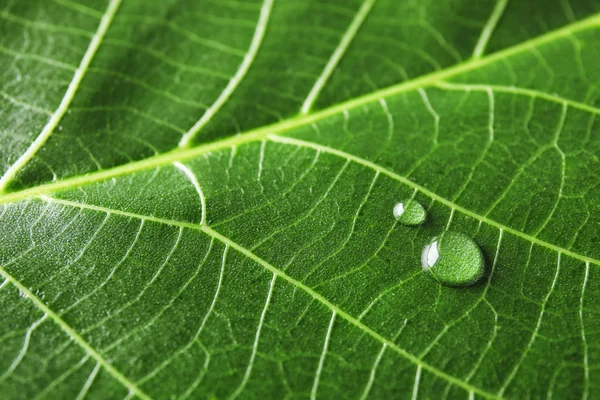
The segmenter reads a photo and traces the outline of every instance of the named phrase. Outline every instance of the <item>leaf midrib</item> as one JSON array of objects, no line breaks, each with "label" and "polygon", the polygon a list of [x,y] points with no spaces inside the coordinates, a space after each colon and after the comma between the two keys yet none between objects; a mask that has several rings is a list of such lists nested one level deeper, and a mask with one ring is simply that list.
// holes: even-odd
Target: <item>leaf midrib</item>
[{"label": "leaf midrib", "polygon": [[[559,38],[600,25],[600,13],[568,25],[562,28],[481,58],[472,59],[463,63],[361,96],[306,115],[299,114],[286,120],[252,130],[223,139],[207,143],[191,148],[178,148],[162,154],[99,171],[76,176],[12,192],[0,194],[0,204],[19,201],[64,189],[73,188],[127,174],[168,165],[176,161],[181,161],[214,151],[264,139],[268,136],[278,134],[314,123],[325,118],[342,113],[388,97],[420,88],[431,87],[445,88],[447,79],[489,64]],[[458,84],[466,88],[478,89],[484,86],[514,94],[536,96],[545,100],[562,103],[591,112],[600,114],[600,109],[586,104],[534,90],[510,86],[471,84]]]},{"label": "leaf midrib", "polygon": [[[312,142],[260,131],[256,136],[246,140],[230,143],[235,140],[230,139],[190,150],[194,155],[183,158],[179,157],[172,157],[162,164],[158,165],[144,165],[150,159],[135,163],[144,167],[132,171],[124,166],[101,172],[83,176],[17,192],[0,197],[0,204],[6,204],[12,202],[40,197],[62,189],[77,187],[130,173],[173,163],[214,150],[259,140],[269,140],[273,142],[293,145],[312,149],[335,155],[364,166],[387,176],[414,189],[456,211],[501,230],[512,234],[525,240],[559,253],[566,255],[584,262],[600,266],[600,260],[580,254],[525,233],[479,214],[459,205],[416,183],[407,178],[368,160],[334,148]],[[194,151],[199,149],[203,151]]]},{"label": "leaf midrib", "polygon": [[[302,290],[319,302],[349,322],[381,343],[391,348],[410,362],[436,375],[452,384],[459,386],[466,390],[487,398],[498,399],[503,398],[470,384],[454,376],[448,374],[431,365],[400,347],[392,341],[386,338],[328,300],[322,295],[308,286],[292,277],[228,237],[223,235],[205,224],[197,224],[135,213],[99,206],[43,196],[42,200],[49,202],[82,209],[127,217],[182,228],[200,231],[209,236],[218,240],[234,249],[271,272],[285,280],[293,286]],[[77,333],[71,328],[57,315],[31,292],[27,291],[36,306],[48,314],[64,329],[71,335],[79,337]],[[143,394],[140,390],[112,366],[115,372],[115,377],[127,384],[126,386],[133,390],[132,386]],[[0,275],[3,275],[20,289],[26,287],[0,267]],[[80,344],[87,350],[92,349],[96,359],[105,365],[102,356],[81,339]]]}]

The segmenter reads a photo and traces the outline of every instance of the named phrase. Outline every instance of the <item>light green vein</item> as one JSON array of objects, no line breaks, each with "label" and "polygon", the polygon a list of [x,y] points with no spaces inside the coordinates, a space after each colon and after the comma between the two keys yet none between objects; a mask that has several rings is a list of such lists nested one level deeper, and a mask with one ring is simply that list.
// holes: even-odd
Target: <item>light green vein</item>
[{"label": "light green vein", "polygon": [[10,166],[4,175],[0,179],[0,193],[3,192],[6,186],[14,177],[35,155],[45,143],[52,134],[69,107],[89,66],[97,51],[119,7],[121,0],[111,0],[107,9],[83,57],[79,66],[75,72],[67,90],[57,109],[44,127],[42,131],[22,155],[18,158],[16,162]]},{"label": "light green vein", "polygon": [[234,146],[253,141],[262,139],[272,134],[276,134],[311,124],[334,115],[378,101],[383,98],[429,86],[437,85],[447,79],[498,61],[563,37],[567,37],[576,32],[600,26],[600,14],[598,14],[539,37],[480,59],[473,59],[442,71],[437,72],[356,98],[308,115],[303,115],[270,125],[252,130],[245,133],[192,148],[183,148],[145,159],[121,165],[110,169],[66,179],[15,192],[3,194],[0,198],[0,204],[21,200],[27,197],[94,182],[143,170],[150,169],[180,161],[213,151]]},{"label": "light green vein", "polygon": [[552,244],[522,232],[480,215],[461,206],[412,181],[407,178],[393,172],[374,163],[346,152],[342,151],[326,146],[302,140],[281,136],[271,135],[268,140],[276,142],[309,148],[326,153],[333,154],[379,172],[387,176],[419,191],[429,197],[456,211],[460,212],[476,220],[512,234],[528,241],[582,261],[600,265],[600,261],[592,258],[581,255],[567,249]]},{"label": "light green vein", "polygon": [[205,126],[227,101],[231,95],[239,85],[249,70],[257,54],[262,42],[264,36],[274,0],[264,0],[260,13],[256,29],[250,44],[248,51],[245,55],[242,62],[235,74],[228,83],[215,102],[208,108],[197,122],[182,137],[179,143],[180,147],[188,147],[199,131]]},{"label": "light green vein", "polygon": [[5,11],[0,11],[0,19],[2,19],[33,29],[43,30],[48,32],[52,32],[65,33],[83,37],[91,38],[93,37],[92,33],[82,29],[67,27],[69,26],[54,25],[43,22],[33,21],[11,14]]},{"label": "light green vein", "polygon": [[[250,142],[257,141],[267,138],[271,141],[296,145],[332,154],[352,161],[379,172],[415,189],[449,207],[481,222],[505,231],[536,244],[585,262],[600,265],[600,260],[584,256],[567,249],[550,243],[512,228],[469,210],[404,177],[363,158],[326,146],[315,143],[277,135],[275,130],[259,130],[250,135],[232,138],[189,150],[182,157],[182,152],[174,152],[135,163],[136,167],[134,170],[127,165],[82,176],[52,183],[4,195],[0,199],[0,204],[5,204],[84,185],[104,180],[185,160],[200,155]],[[156,164],[157,159],[162,161]]]},{"label": "light green vein", "polygon": [[13,97],[7,93],[1,90],[0,91],[0,96],[4,98],[13,104],[17,106],[21,107],[25,109],[50,116],[52,115],[52,112],[28,103],[22,101],[18,99]]},{"label": "light green vein", "polygon": [[600,114],[600,108],[592,106],[557,95],[550,94],[532,89],[510,86],[495,85],[475,84],[458,84],[441,81],[433,85],[441,89],[455,91],[486,91],[490,89],[496,93],[505,93],[538,98],[557,103],[561,105],[566,104],[570,107],[596,114]]},{"label": "light green vein", "polygon": [[473,52],[472,58],[481,58],[484,53],[488,43],[499,21],[503,14],[507,4],[509,0],[497,0],[496,5],[491,14],[486,24],[483,29],[480,37]]},{"label": "light green vein", "polygon": [[86,15],[94,17],[98,19],[102,19],[102,12],[96,10],[92,8],[76,2],[69,0],[55,0],[53,1],[63,6],[71,9]]},{"label": "light green vein", "polygon": [[[166,27],[192,41],[206,47],[211,48],[236,57],[244,57],[244,51],[238,49],[211,39],[204,38],[187,29],[182,27],[182,25],[173,21],[157,19],[152,23]],[[137,20],[136,25],[140,25],[140,20]],[[149,22],[148,17],[145,22]],[[123,19],[119,18],[119,22]]]},{"label": "light green vein", "polygon": [[301,108],[301,114],[307,114],[324,86],[336,67],[358,31],[360,27],[366,18],[376,0],[365,0],[346,32],[344,34],[338,46],[333,53],[321,74],[309,93]]},{"label": "light green vein", "polygon": [[18,52],[2,46],[0,44],[0,52],[9,55],[14,56],[17,60],[24,59],[34,60],[45,64],[55,66],[59,68],[64,69],[71,71],[75,71],[77,69],[76,67],[66,63],[46,57],[35,54],[25,53]]},{"label": "light green vein", "polygon": [[[45,184],[0,196],[0,204],[24,200],[28,198],[50,193],[145,170],[167,165],[177,161],[182,161],[215,151],[270,137],[273,141],[274,135],[307,125],[336,114],[379,100],[384,97],[428,86],[449,86],[443,80],[457,74],[467,71],[550,41],[560,37],[568,36],[574,32],[600,25],[600,14],[538,38],[490,56],[476,60],[405,83],[398,85],[337,105],[316,113],[291,119],[272,125],[256,129],[243,134],[189,149],[179,149],[153,157],[109,169]],[[403,177],[361,158],[328,147],[328,152],[352,159],[361,164],[368,166],[421,191],[423,193],[471,217],[530,241],[537,244],[580,260],[600,266],[600,261],[573,252],[521,232],[477,214],[453,203]],[[526,89],[511,88],[510,92],[536,96],[540,93]],[[571,101],[569,105],[586,110],[590,106]],[[556,102],[556,97],[547,94],[539,97]],[[308,142],[302,143],[310,148],[320,145]],[[491,86],[482,85],[480,89],[485,90]],[[470,85],[476,89],[478,85]]]},{"label": "light green vein", "polygon": [[[498,399],[499,397],[483,390],[446,373],[427,363],[398,346],[397,344],[378,333],[328,300],[322,295],[303,283],[295,279],[229,238],[212,229],[208,226],[144,215],[109,208],[105,207],[46,197],[44,195],[43,200],[64,205],[132,218],[201,231],[229,246],[288,282],[292,285],[302,290],[340,316],[361,330],[388,347],[392,349],[407,360],[439,377],[468,391],[472,391],[484,397]],[[0,273],[14,283],[14,279],[0,268]],[[44,307],[43,311],[50,310],[38,300],[40,308]]]},{"label": "light green vein", "polygon": [[51,309],[43,302],[30,290],[22,284],[4,269],[0,265],[0,273],[3,277],[17,288],[22,293],[38,308],[47,315],[74,341],[110,373],[115,378],[131,391],[144,400],[152,399],[140,389],[119,371],[109,363],[90,345]]}]

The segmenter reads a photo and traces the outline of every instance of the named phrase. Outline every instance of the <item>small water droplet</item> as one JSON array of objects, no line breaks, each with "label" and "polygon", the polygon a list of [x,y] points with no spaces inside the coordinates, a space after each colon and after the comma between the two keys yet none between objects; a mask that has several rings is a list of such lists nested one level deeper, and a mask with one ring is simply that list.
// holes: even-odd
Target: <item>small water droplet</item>
[{"label": "small water droplet", "polygon": [[483,255],[477,244],[469,237],[463,234],[451,231],[447,231],[432,239],[423,249],[421,257],[421,263],[424,270],[432,275],[436,280],[445,285],[450,286],[468,286],[474,284],[483,276],[485,267]]},{"label": "small water droplet", "polygon": [[397,221],[402,224],[411,226],[416,225],[423,223],[426,218],[426,212],[422,205],[416,201],[411,199],[396,204],[393,209],[393,214]]}]

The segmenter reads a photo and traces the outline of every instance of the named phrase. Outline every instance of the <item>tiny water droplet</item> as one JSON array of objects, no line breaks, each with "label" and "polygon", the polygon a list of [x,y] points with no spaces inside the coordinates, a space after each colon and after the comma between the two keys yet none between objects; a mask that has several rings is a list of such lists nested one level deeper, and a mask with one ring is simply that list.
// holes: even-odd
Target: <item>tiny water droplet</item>
[{"label": "tiny water droplet", "polygon": [[422,205],[416,201],[411,199],[396,204],[393,209],[393,214],[397,221],[402,224],[411,226],[416,225],[423,223],[426,217],[426,212]]},{"label": "tiny water droplet", "polygon": [[432,239],[423,249],[421,257],[421,263],[424,270],[429,273],[439,282],[448,286],[468,286],[474,284],[483,276],[485,267],[483,255],[477,244],[469,237],[463,234],[451,231],[447,231]]}]

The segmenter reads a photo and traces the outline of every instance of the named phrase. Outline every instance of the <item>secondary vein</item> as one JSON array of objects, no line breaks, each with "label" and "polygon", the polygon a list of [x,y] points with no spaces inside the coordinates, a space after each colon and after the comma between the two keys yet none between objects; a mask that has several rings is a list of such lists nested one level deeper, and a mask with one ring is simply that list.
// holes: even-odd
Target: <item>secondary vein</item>
[{"label": "secondary vein", "polygon": [[151,398],[133,383],[124,375],[108,362],[72,328],[30,290],[21,283],[4,269],[0,265],[0,275],[16,287],[20,292],[25,294],[28,299],[39,309],[47,315],[75,342],[101,365],[115,378],[131,391],[144,400],[151,400]]},{"label": "secondary vein", "polygon": [[[141,160],[124,164],[97,172],[76,176],[11,193],[0,195],[0,204],[21,200],[28,196],[40,194],[115,177],[134,172],[157,167],[192,158],[199,155],[265,138],[270,135],[284,132],[300,127],[312,124],[328,117],[339,114],[394,95],[431,86],[444,85],[446,90],[451,87],[443,81],[455,76],[504,59],[508,57],[562,37],[567,37],[576,32],[599,26],[600,22],[600,14],[598,14],[539,37],[479,59],[472,59],[464,63],[377,91],[371,93],[310,114],[297,116],[274,124],[254,129],[241,134],[191,148],[179,148],[169,152]],[[515,93],[525,94],[525,90],[514,90]],[[580,105],[580,103],[570,102],[569,105]],[[552,96],[544,96],[548,101]],[[501,87],[492,87],[495,91]],[[476,89],[478,85],[470,85]]]},{"label": "secondary vein", "polygon": [[[106,207],[53,198],[44,197],[44,201],[56,203],[74,207],[133,218],[200,231],[234,249],[292,285],[304,291],[329,309],[381,343],[392,349],[410,362],[451,383],[478,394],[484,397],[498,399],[499,397],[450,375],[427,363],[400,347],[393,341],[386,338],[328,300],[322,295],[303,283],[295,279],[228,237],[221,234],[207,225],[202,225],[127,212]],[[5,270],[0,267],[0,274],[15,284],[20,288],[25,287],[9,275]],[[36,304],[44,311],[52,312],[44,303],[37,299]]]},{"label": "secondary vein", "polygon": [[449,200],[401,175],[395,173],[372,162],[343,151],[326,146],[298,139],[282,136],[277,136],[273,135],[268,138],[272,141],[310,148],[319,151],[335,155],[362,165],[379,172],[410,187],[443,204],[474,219],[495,227],[503,231],[509,232],[516,236],[538,245],[569,256],[582,261],[591,263],[596,265],[600,265],[600,260],[595,259],[578,254],[572,251],[550,243],[507,226],[471,211]]},{"label": "secondary vein", "polygon": [[496,85],[452,83],[444,81],[441,81],[433,85],[434,86],[444,90],[453,91],[483,91],[492,90],[493,92],[513,94],[514,95],[527,96],[534,99],[538,98],[548,101],[557,103],[561,105],[566,104],[570,107],[600,115],[600,108],[593,106],[557,95],[546,93],[538,90],[513,86]]},{"label": "secondary vein", "polygon": [[40,133],[37,137],[22,155],[18,158],[16,162],[10,166],[4,175],[0,179],[0,194],[4,191],[7,185],[15,176],[35,155],[42,147],[50,137],[68,109],[103,39],[119,7],[122,0],[111,0],[107,9],[103,16],[96,32],[93,36],[91,41],[83,57],[79,66],[76,70],[67,90],[58,107]]},{"label": "secondary vein", "polygon": [[484,53],[492,34],[504,12],[505,9],[508,2],[508,0],[497,0],[496,5],[491,14],[484,28],[473,52],[473,58],[480,58]]},{"label": "secondary vein", "polygon": [[321,74],[318,78],[308,95],[301,108],[301,114],[307,114],[324,86],[346,51],[357,32],[369,13],[376,0],[365,0],[346,32],[344,34],[338,46],[333,53]]},{"label": "secondary vein", "polygon": [[212,118],[226,102],[241,82],[247,73],[256,57],[264,36],[274,0],[264,0],[255,32],[248,50],[235,74],[228,83],[215,102],[210,106],[196,123],[182,137],[179,143],[179,147],[188,147],[194,138],[198,133]]}]

